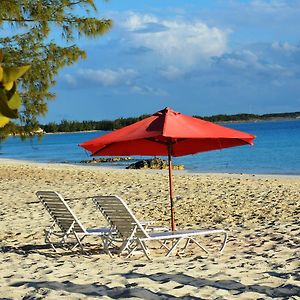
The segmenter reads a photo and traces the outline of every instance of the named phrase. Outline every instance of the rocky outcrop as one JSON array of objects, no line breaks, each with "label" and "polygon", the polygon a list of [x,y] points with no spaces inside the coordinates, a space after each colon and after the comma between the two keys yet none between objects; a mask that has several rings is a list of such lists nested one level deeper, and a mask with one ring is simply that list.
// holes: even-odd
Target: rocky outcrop
[{"label": "rocky outcrop", "polygon": [[[159,158],[151,158],[153,159],[141,160],[126,167],[126,169],[168,169],[168,162]],[[184,165],[173,165],[173,169],[176,170],[184,170]]]},{"label": "rocky outcrop", "polygon": [[90,160],[84,160],[79,162],[85,164],[89,164],[106,163],[113,162],[128,161],[133,159],[130,157],[108,157],[106,158],[94,158]]}]

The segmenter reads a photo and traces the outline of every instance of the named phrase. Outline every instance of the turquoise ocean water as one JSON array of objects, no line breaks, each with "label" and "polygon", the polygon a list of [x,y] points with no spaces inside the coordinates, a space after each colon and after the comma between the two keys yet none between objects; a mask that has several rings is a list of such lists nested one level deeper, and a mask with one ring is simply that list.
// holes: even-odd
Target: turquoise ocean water
[{"label": "turquoise ocean water", "polygon": [[[266,174],[281,174],[300,175],[300,120],[292,120],[288,121],[278,121],[256,122],[225,124],[225,126],[257,135],[254,146],[242,146],[181,157],[173,159],[175,164],[184,164],[187,171],[198,172],[235,173]],[[49,134],[45,135],[41,142],[36,138],[22,142],[18,137],[10,137],[5,142],[0,145],[0,158],[8,158],[20,160],[27,160],[36,162],[65,163],[78,163],[82,160],[90,159],[86,151],[76,145],[82,142],[103,134],[107,132],[85,132],[81,133]],[[112,166],[124,168],[127,163],[115,164]],[[102,164],[102,166],[111,166],[113,165]],[[142,157],[133,157],[138,160]]]}]

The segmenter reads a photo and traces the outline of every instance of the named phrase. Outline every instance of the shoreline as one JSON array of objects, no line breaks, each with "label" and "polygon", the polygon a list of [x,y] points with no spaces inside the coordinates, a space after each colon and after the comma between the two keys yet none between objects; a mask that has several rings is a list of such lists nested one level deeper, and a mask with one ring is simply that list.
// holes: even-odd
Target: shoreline
[{"label": "shoreline", "polygon": [[[77,163],[50,162],[39,162],[27,160],[22,160],[6,158],[0,158],[0,163],[20,165],[25,164],[29,165],[46,166],[51,166],[56,167],[54,166],[64,167],[69,166],[75,168],[89,169],[97,171],[97,170],[108,171],[120,171],[129,172],[131,171],[143,173],[161,173],[163,174],[168,172],[168,170],[150,169],[133,169],[129,170],[124,167],[116,167],[109,165],[89,165]],[[300,179],[300,174],[283,174],[245,173],[238,172],[236,173],[230,172],[226,173],[218,172],[197,172],[189,170],[173,170],[173,174],[179,175],[202,176],[211,175],[231,177],[237,177],[241,176],[269,178],[293,178]]]},{"label": "shoreline", "polygon": [[81,133],[96,132],[104,132],[107,130],[87,130],[85,131],[78,131],[62,132],[45,132],[43,133],[47,135],[56,134],[66,134],[77,133]]},{"label": "shoreline", "polygon": [[[168,170],[150,169],[127,169],[124,167],[117,167],[106,165],[89,165],[77,163],[48,162],[39,162],[27,160],[22,160],[6,158],[0,158],[0,163],[9,164],[21,165],[26,164],[26,165],[49,166],[55,166],[64,167],[68,166],[76,168],[89,169],[93,170],[112,171],[128,172],[133,171],[143,173],[161,173],[163,174],[168,172]],[[238,177],[242,176],[246,177],[269,178],[291,178],[300,179],[300,174],[282,174],[244,173],[239,172],[235,173],[229,172],[230,173],[214,172],[198,172],[187,170],[173,170],[173,174],[180,176],[180,175],[201,176],[201,175],[206,176],[213,175],[211,176],[217,175],[215,176]]]}]

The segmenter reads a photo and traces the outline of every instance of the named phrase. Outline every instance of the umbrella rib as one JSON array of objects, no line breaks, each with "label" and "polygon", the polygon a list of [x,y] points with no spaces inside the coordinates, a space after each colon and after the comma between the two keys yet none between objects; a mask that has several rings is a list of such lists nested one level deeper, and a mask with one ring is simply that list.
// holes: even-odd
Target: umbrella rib
[{"label": "umbrella rib", "polygon": [[[157,143],[164,145],[167,145],[168,143],[169,142],[164,142],[160,140],[158,140],[154,138],[146,138],[143,140],[146,140]],[[91,154],[94,156],[98,155],[98,153],[108,148],[114,144],[115,143],[111,143],[107,145],[106,145],[100,149],[96,151],[93,153]],[[181,138],[183,139],[178,139],[174,142],[170,142],[173,144],[177,143],[181,141],[186,140],[185,138]]]},{"label": "umbrella rib", "polygon": [[115,143],[111,143],[111,144],[106,145],[100,149],[98,150],[93,153],[92,152],[92,156],[94,156],[98,155],[98,153],[108,148]]},{"label": "umbrella rib", "polygon": [[[151,138],[145,138],[145,140],[149,140],[149,141],[164,145],[168,145],[169,141],[166,141],[166,142],[153,138],[149,137]],[[182,141],[186,140],[186,138],[179,138],[177,139],[175,140],[177,141],[171,141],[171,143],[172,145]]]},{"label": "umbrella rib", "polygon": [[[156,143],[164,145],[166,145],[168,144],[167,140],[166,142],[153,138],[150,137],[148,138],[143,139],[146,140]],[[91,154],[94,156],[98,155],[98,153],[108,148],[114,144],[115,143],[111,143],[107,145],[106,145],[102,148],[98,150]],[[172,145],[183,141],[188,139],[186,138],[179,138],[175,140],[177,141],[171,141],[171,143]],[[246,144],[252,144],[240,138],[236,138],[234,139],[239,140]],[[220,148],[222,148],[222,143],[220,139],[221,138],[217,138]]]}]

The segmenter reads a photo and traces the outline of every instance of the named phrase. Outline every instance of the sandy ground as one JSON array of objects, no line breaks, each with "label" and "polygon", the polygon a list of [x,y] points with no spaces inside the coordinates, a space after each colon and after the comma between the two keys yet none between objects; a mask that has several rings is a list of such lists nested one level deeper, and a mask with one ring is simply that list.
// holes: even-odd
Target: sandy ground
[{"label": "sandy ground", "polygon": [[218,238],[206,238],[201,241],[211,250],[209,256],[193,245],[183,258],[176,256],[165,258],[161,252],[155,250],[155,243],[151,247],[154,260],[150,262],[140,255],[127,259],[115,255],[112,259],[102,251],[100,240],[96,238],[87,238],[87,254],[59,249],[59,253],[54,252],[44,244],[43,231],[50,223],[49,216],[33,193],[39,189],[56,190],[66,197],[71,207],[86,227],[96,227],[105,225],[105,221],[88,196],[117,194],[125,200],[140,219],[156,221],[160,225],[169,225],[168,177],[166,172],[151,172],[132,170],[119,170],[63,165],[46,165],[0,160],[0,299],[125,299],[300,299],[300,177],[283,177],[244,175],[174,174],[174,191],[178,198],[176,204],[176,216],[178,228],[223,228],[229,231],[229,241],[222,256],[217,252]]}]

